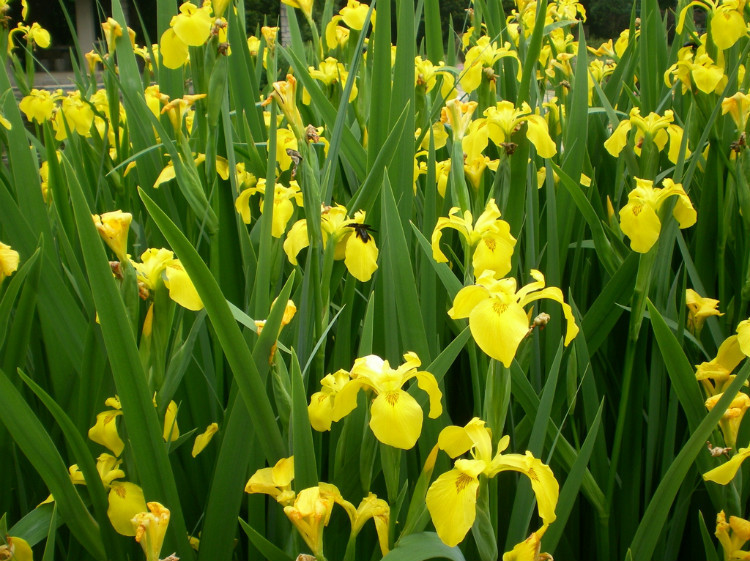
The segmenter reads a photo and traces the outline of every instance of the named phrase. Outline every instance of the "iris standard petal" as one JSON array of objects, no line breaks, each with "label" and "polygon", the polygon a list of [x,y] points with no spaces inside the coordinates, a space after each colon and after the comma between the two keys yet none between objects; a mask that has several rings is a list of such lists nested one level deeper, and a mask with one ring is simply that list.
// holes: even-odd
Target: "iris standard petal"
[{"label": "iris standard petal", "polygon": [[217,423],[211,423],[204,432],[196,437],[194,443],[191,453],[192,457],[196,457],[199,453],[203,451],[208,444],[216,433],[218,432],[219,428]]},{"label": "iris standard petal", "polygon": [[485,287],[477,285],[471,285],[461,289],[457,294],[454,300],[452,308],[448,311],[448,315],[453,319],[460,319],[469,317],[472,311],[478,304],[491,297],[488,290]]},{"label": "iris standard petal", "polygon": [[421,432],[423,420],[423,412],[416,400],[409,393],[399,390],[381,393],[373,401],[371,409],[371,417],[369,425],[378,440],[383,443],[401,449],[409,449],[414,446]]},{"label": "iris standard petal", "polygon": [[213,23],[213,19],[211,16],[211,8],[198,8],[193,4],[186,2],[180,6],[180,14],[172,18],[171,27],[182,42],[189,46],[197,47],[203,45],[209,37]]},{"label": "iris standard petal", "polygon": [[627,143],[627,137],[632,125],[629,120],[622,120],[613,133],[604,143],[604,147],[612,156],[617,157],[623,149]]}]

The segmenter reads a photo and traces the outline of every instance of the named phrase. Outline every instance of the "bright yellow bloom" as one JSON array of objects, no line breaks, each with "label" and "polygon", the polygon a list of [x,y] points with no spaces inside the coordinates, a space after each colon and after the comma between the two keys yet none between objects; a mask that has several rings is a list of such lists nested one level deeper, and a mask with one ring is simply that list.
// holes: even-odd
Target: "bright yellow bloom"
[{"label": "bright yellow bloom", "polygon": [[282,0],[282,3],[301,10],[309,20],[310,17],[311,19],[314,2],[314,0]]},{"label": "bright yellow bloom", "polygon": [[146,556],[146,561],[158,561],[170,518],[170,511],[158,502],[149,502],[146,506],[150,512],[139,512],[132,518],[131,522],[135,531],[135,539],[141,546]]},{"label": "bright yellow bloom", "polygon": [[712,40],[718,48],[725,50],[734,45],[739,39],[747,34],[747,30],[743,15],[745,0],[695,0],[686,5],[680,12],[676,30],[679,35],[682,31],[688,9],[693,6],[701,8],[710,13],[711,17],[710,31]]},{"label": "bright yellow bloom", "polygon": [[[348,371],[341,369],[332,374],[327,374],[321,381],[322,390],[313,394],[308,409],[308,414],[312,428],[318,431],[327,431],[331,429],[332,422],[341,420],[334,412],[334,405],[336,397],[341,390],[350,382],[350,376]],[[349,412],[346,409],[339,406],[338,413],[346,411],[343,416]]]},{"label": "bright yellow bloom", "polygon": [[628,194],[628,202],[619,212],[621,231],[631,239],[631,248],[638,253],[646,253],[651,249],[658,239],[661,228],[661,224],[658,213],[663,203],[671,196],[677,196],[678,198],[673,210],[673,215],[681,229],[687,228],[695,224],[697,218],[697,214],[681,184],[677,184],[668,178],[663,180],[664,188],[653,188],[653,181],[636,178],[636,187]]},{"label": "bright yellow bloom", "polygon": [[[296,181],[292,180],[289,187],[276,182],[274,192],[274,201],[272,225],[272,237],[281,238],[286,230],[286,227],[294,212],[293,200],[299,208],[303,205],[302,194]],[[235,208],[241,216],[244,223],[248,225],[251,221],[251,215],[249,205],[249,197],[256,193],[266,194],[266,178],[260,178],[255,186],[244,190],[239,195],[235,202]],[[263,198],[260,199],[260,209],[262,213],[264,205]]]},{"label": "bright yellow bloom", "polygon": [[[445,147],[447,143],[448,134],[443,123],[436,121],[431,128],[431,133],[429,131],[426,133],[419,147],[422,150],[429,150],[430,138],[431,134],[433,138],[435,150]],[[415,139],[418,139],[422,132],[419,127],[415,132]]]},{"label": "bright yellow bloom", "polygon": [[17,270],[19,262],[19,254],[8,245],[0,242],[0,285],[4,280],[5,278],[13,274]]},{"label": "bright yellow bloom", "polygon": [[446,102],[445,106],[441,110],[441,123],[450,125],[452,132],[452,137],[454,141],[462,140],[469,128],[472,121],[471,118],[478,104],[474,101],[466,102],[462,102],[457,97]]},{"label": "bright yellow bloom", "polygon": [[736,125],[739,132],[743,132],[745,130],[750,112],[750,95],[741,92],[737,92],[733,96],[726,98],[722,101],[722,114],[729,114]]},{"label": "bright yellow bloom", "polygon": [[203,303],[186,271],[178,259],[175,259],[166,265],[164,272],[164,285],[168,289],[170,298],[183,307],[192,311],[197,311],[203,309]]},{"label": "bright yellow bloom", "polygon": [[510,436],[503,436],[498,443],[496,454],[492,455],[491,434],[484,421],[475,417],[465,427],[449,426],[441,431],[437,445],[453,458],[470,451],[471,459],[457,459],[454,468],[438,477],[431,485],[426,496],[426,504],[438,535],[445,544],[452,547],[458,545],[464,538],[473,524],[476,516],[476,505],[480,474],[490,478],[503,471],[516,471],[528,476],[537,500],[539,515],[545,525],[551,523],[556,519],[555,510],[559,493],[559,486],[550,468],[534,457],[527,451],[525,455],[517,454],[502,454],[510,442]]},{"label": "bright yellow bloom", "polygon": [[[341,9],[339,13],[346,25],[355,30],[361,30],[364,25],[365,18],[370,7],[366,4],[362,4],[356,0],[348,0],[347,5]],[[371,18],[371,24],[374,29],[376,17],[376,11],[373,10]]]},{"label": "bright yellow bloom", "polygon": [[368,493],[368,496],[364,497],[351,518],[352,530],[352,535],[355,536],[360,532],[366,521],[372,518],[376,527],[376,533],[377,533],[382,554],[385,555],[389,552],[388,542],[389,532],[390,508],[387,502],[378,498],[374,493]]},{"label": "bright yellow bloom", "polygon": [[332,511],[333,505],[337,503],[344,507],[351,519],[355,511],[354,506],[343,498],[337,488],[333,484],[321,483],[318,486],[302,490],[295,499],[293,505],[285,506],[284,511],[308,546],[317,558],[323,558],[323,528],[328,525]]},{"label": "bright yellow bloom", "polygon": [[478,39],[477,44],[470,49],[465,56],[464,71],[459,78],[460,83],[465,92],[470,93],[478,88],[482,80],[482,76],[486,76],[490,81],[494,81],[495,77],[493,69],[494,64],[502,58],[512,58],[516,60],[520,71],[520,62],[515,51],[511,49],[511,45],[508,41],[498,48],[495,42],[490,43],[490,38],[487,36],[483,36]]},{"label": "bright yellow bloom", "polygon": [[725,315],[717,309],[719,301],[714,299],[701,297],[694,289],[686,289],[686,304],[688,308],[688,314],[687,325],[689,330],[695,334],[700,332],[705,321],[708,317],[715,316],[720,316]]},{"label": "bright yellow bloom", "polygon": [[147,294],[157,289],[162,282],[168,290],[171,298],[183,307],[194,311],[204,308],[192,282],[178,259],[174,259],[174,253],[164,248],[159,249],[151,248],[141,255],[141,263],[130,261],[136,270],[139,289]]},{"label": "bright yellow bloom", "polygon": [[704,362],[696,366],[696,378],[703,386],[707,394],[710,396],[723,392],[735,377],[732,372],[746,356],[740,348],[739,338],[736,334],[728,338],[720,345],[716,357],[708,362]]},{"label": "bright yellow bloom", "polygon": [[33,561],[33,552],[27,541],[19,537],[3,536],[2,538],[5,542],[0,547],[0,560],[25,561]]},{"label": "bright yellow bloom", "polygon": [[180,14],[174,16],[170,22],[170,27],[161,35],[159,51],[161,53],[164,66],[171,69],[181,68],[187,61],[190,46],[197,47],[203,45],[209,38],[214,21],[211,14],[211,4],[209,3],[200,8],[189,2],[185,2],[180,7]]},{"label": "bright yellow bloom", "polygon": [[730,516],[729,523],[726,522],[726,516],[723,510],[717,514],[715,535],[722,546],[725,561],[736,560],[741,560],[750,558],[750,552],[740,549],[750,538],[750,521],[734,516]]},{"label": "bright yellow bloom", "polygon": [[527,127],[526,136],[535,147],[539,156],[543,158],[551,158],[557,151],[555,144],[550,136],[547,124],[544,118],[539,115],[533,114],[528,104],[524,102],[520,108],[516,108],[511,101],[500,101],[495,106],[487,108],[484,112],[489,138],[498,146],[511,142],[511,136],[525,123]]},{"label": "bright yellow bloom", "polygon": [[204,432],[196,437],[194,443],[191,453],[192,457],[196,457],[199,453],[203,451],[208,444],[219,429],[218,424],[214,422],[209,425]]},{"label": "bright yellow bloom", "polygon": [[94,223],[101,237],[120,260],[124,260],[127,256],[127,240],[130,224],[132,220],[132,214],[118,210],[98,215],[92,215]]},{"label": "bright yellow bloom", "polygon": [[388,362],[375,355],[357,358],[347,380],[346,372],[340,370],[334,375],[328,375],[322,382],[324,389],[312,396],[308,410],[313,427],[319,430],[329,430],[332,421],[338,421],[357,407],[357,395],[360,389],[373,391],[376,396],[372,402],[369,425],[377,439],[384,444],[403,449],[411,449],[420,435],[423,421],[423,412],[416,400],[401,387],[412,378],[416,378],[418,387],[426,392],[430,399],[429,418],[437,418],[442,412],[441,393],[434,375],[417,369],[422,364],[416,354],[409,352],[404,355],[405,363],[393,370]]},{"label": "bright yellow bloom", "polygon": [[260,469],[255,472],[248,481],[245,488],[245,492],[250,494],[257,493],[268,494],[281,504],[289,504],[295,499],[295,494],[291,487],[291,483],[294,478],[294,456],[287,458],[283,458],[276,463],[274,467],[269,467]]},{"label": "bright yellow bloom", "polygon": [[[277,339],[280,335],[283,328],[291,322],[296,313],[297,308],[293,300],[289,299],[285,307],[283,316],[278,330]],[[267,320],[255,320],[255,325],[257,329],[257,334],[260,335],[265,327]],[[273,365],[273,359],[278,345],[274,343],[271,348],[269,356],[269,365]],[[276,303],[277,299],[274,299],[271,305],[272,309]]]},{"label": "bright yellow bloom", "polygon": [[[334,259],[339,260],[343,259],[350,274],[362,282],[368,282],[377,268],[378,249],[376,245],[369,226],[365,222],[365,211],[357,211],[352,219],[347,217],[347,209],[340,205],[333,207],[323,207],[321,214],[321,225],[324,248],[330,238],[335,245]],[[309,244],[306,219],[302,219],[296,222],[288,232],[283,247],[288,259],[292,265],[297,265],[296,255]]]},{"label": "bright yellow bloom", "polygon": [[90,105],[81,99],[81,93],[77,91],[70,93],[62,99],[61,108],[55,115],[53,122],[53,126],[56,132],[55,136],[56,140],[64,140],[68,137],[66,128],[82,136],[87,137],[91,137],[91,129],[94,119],[94,114]]},{"label": "bright yellow bloom", "polygon": [[337,24],[344,19],[339,15],[334,15],[330,21],[326,26],[325,32],[326,44],[328,49],[332,50],[339,46],[343,47],[347,44],[349,37],[351,31],[347,28]]},{"label": "bright yellow bloom", "polygon": [[109,505],[107,514],[115,530],[122,535],[129,536],[135,536],[136,532],[131,522],[132,518],[138,513],[146,511],[147,509],[143,491],[138,485],[128,482],[113,482],[108,498]]},{"label": "bright yellow bloom", "polygon": [[715,64],[713,60],[705,52],[705,47],[701,47],[698,52],[694,53],[691,47],[685,47],[679,50],[678,61],[665,71],[664,79],[667,86],[672,87],[677,79],[681,82],[683,94],[692,89],[693,84],[700,91],[706,94],[714,92],[719,93],[723,90],[727,80],[722,67]]},{"label": "bright yellow bloom", "polygon": [[[738,392],[722,416],[719,422],[719,426],[723,434],[726,445],[731,447],[735,447],[739,428],[745,413],[750,406],[750,398],[744,393]],[[706,408],[710,411],[714,408],[717,402],[723,395],[723,393],[719,393],[708,398],[705,403]]]},{"label": "bright yellow bloom", "polygon": [[521,342],[530,332],[529,319],[523,307],[530,303],[540,299],[551,299],[561,304],[567,324],[566,336],[564,343],[566,347],[577,334],[579,329],[575,322],[570,305],[564,302],[561,290],[555,287],[545,287],[544,275],[535,269],[530,272],[535,282],[529,283],[516,291],[517,284],[514,278],[495,279],[492,270],[487,270],[476,279],[476,284],[462,288],[455,297],[453,307],[447,312],[452,319],[469,318],[469,324],[473,337],[480,348],[491,357],[502,362],[504,366],[509,367]]},{"label": "bright yellow bloom", "polygon": [[98,414],[95,425],[89,429],[88,436],[91,440],[104,446],[114,453],[115,456],[120,456],[124,448],[124,443],[118,434],[116,420],[118,416],[122,415],[122,410],[107,410]]},{"label": "bright yellow bloom", "polygon": [[[669,141],[668,159],[676,164],[682,140],[683,128],[673,124],[673,114],[672,110],[665,110],[664,117],[652,112],[644,118],[640,116],[640,109],[634,106],[630,113],[630,119],[623,119],[610,137],[603,145],[612,156],[617,157],[627,143],[628,132],[635,126],[636,132],[634,143],[634,149],[637,155],[641,153],[641,147],[644,142],[653,142],[661,152]],[[685,157],[690,156],[690,150],[686,149]]]},{"label": "bright yellow bloom", "polygon": [[273,90],[266,99],[260,104],[264,107],[268,105],[273,101],[277,103],[292,130],[299,141],[305,141],[305,136],[304,127],[301,116],[296,104],[297,81],[291,74],[287,74],[286,81],[278,81],[273,83]]},{"label": "bright yellow bloom", "polygon": [[19,108],[23,111],[29,121],[35,121],[40,124],[48,120],[52,119],[55,106],[55,98],[49,91],[45,90],[32,89],[28,95],[22,98],[19,104]]},{"label": "bright yellow bloom", "polygon": [[32,23],[30,27],[19,22],[15,28],[9,32],[8,39],[8,54],[16,47],[13,41],[13,36],[20,33],[27,42],[30,49],[34,44],[35,45],[45,49],[49,47],[51,43],[51,38],[49,32],[43,28],[36,22]]},{"label": "bright yellow bloom", "polygon": [[545,523],[540,529],[533,533],[524,541],[518,544],[509,552],[503,554],[503,561],[544,561],[551,560],[551,555],[540,553],[541,545],[541,540],[549,525]]},{"label": "bright yellow bloom", "polygon": [[448,261],[439,246],[443,229],[450,228],[457,230],[463,237],[468,247],[467,251],[473,251],[472,262],[475,276],[480,276],[485,270],[492,270],[496,276],[501,277],[508,273],[511,268],[511,259],[516,242],[515,238],[510,234],[510,225],[505,221],[500,219],[501,214],[494,200],[490,199],[487,204],[485,211],[477,219],[476,224],[472,226],[473,219],[470,211],[465,211],[462,219],[459,215],[460,210],[457,206],[450,209],[448,218],[443,217],[439,218],[432,235],[432,242],[433,258],[439,263],[444,263]]},{"label": "bright yellow bloom", "polygon": [[[183,123],[188,115],[190,110],[197,101],[206,97],[207,94],[199,94],[191,95],[187,94],[182,97],[167,102],[161,110],[161,114],[166,114],[170,121],[177,136],[181,133]],[[188,132],[192,127],[186,123]]]},{"label": "bright yellow bloom", "polygon": [[[322,82],[327,86],[338,84],[342,91],[348,77],[348,72],[345,66],[336,59],[328,56],[325,60],[320,62],[318,68],[309,67],[308,71],[311,77]],[[349,97],[349,102],[352,102],[357,96],[358,92],[355,79]]]}]

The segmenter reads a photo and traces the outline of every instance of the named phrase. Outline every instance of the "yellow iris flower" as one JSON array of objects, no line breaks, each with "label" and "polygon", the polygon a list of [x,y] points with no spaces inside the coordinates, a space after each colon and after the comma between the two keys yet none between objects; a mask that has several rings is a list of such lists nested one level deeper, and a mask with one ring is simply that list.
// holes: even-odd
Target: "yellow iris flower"
[{"label": "yellow iris flower", "polygon": [[716,357],[708,362],[704,362],[696,366],[696,378],[703,386],[708,396],[715,395],[724,391],[734,378],[732,372],[746,356],[740,348],[739,339],[737,335],[733,335],[726,339],[719,347]]},{"label": "yellow iris flower", "polygon": [[469,49],[465,56],[464,71],[459,78],[459,82],[461,86],[466,93],[470,93],[477,89],[481,83],[483,75],[487,76],[488,71],[490,74],[489,80],[494,81],[495,77],[493,69],[494,64],[500,59],[509,57],[516,60],[520,70],[520,62],[516,53],[508,41],[498,48],[496,42],[490,42],[489,36],[482,36],[477,40],[477,44]]},{"label": "yellow iris flower", "polygon": [[107,515],[115,530],[122,535],[129,536],[135,536],[136,532],[131,522],[132,518],[138,513],[146,511],[147,509],[143,491],[138,485],[130,482],[113,482],[108,497],[108,508]]},{"label": "yellow iris flower", "polygon": [[459,215],[460,210],[457,206],[450,209],[448,218],[443,217],[439,218],[432,235],[432,241],[433,258],[440,263],[444,263],[448,261],[439,246],[443,229],[450,228],[457,230],[465,240],[469,249],[466,251],[473,251],[472,262],[475,276],[480,276],[485,270],[492,270],[496,276],[502,277],[511,270],[511,260],[516,240],[510,233],[510,225],[505,221],[500,219],[501,214],[494,199],[490,199],[487,204],[485,210],[478,218],[475,225],[472,225],[473,219],[470,211],[465,211],[462,219]]},{"label": "yellow iris flower", "polygon": [[98,232],[105,242],[115,254],[119,260],[124,260],[127,256],[127,241],[130,224],[132,220],[132,214],[118,210],[97,215],[92,215],[93,220]]},{"label": "yellow iris flower", "polygon": [[[352,29],[357,30],[362,30],[366,16],[369,9],[369,5],[363,4],[356,0],[348,0],[347,5],[341,9],[339,13],[344,23]],[[371,25],[374,30],[376,17],[376,12],[374,9],[371,16]]]},{"label": "yellow iris flower", "polygon": [[[335,260],[344,260],[349,273],[362,282],[369,281],[376,269],[379,252],[372,234],[365,222],[365,211],[357,211],[352,219],[347,217],[347,209],[339,204],[334,207],[323,207],[321,214],[321,225],[324,248],[330,239],[335,244],[334,255]],[[300,251],[309,245],[306,219],[301,219],[294,224],[287,234],[283,247],[289,261],[293,265],[297,265],[297,256]]]},{"label": "yellow iris flower", "polygon": [[450,125],[452,132],[452,137],[454,141],[459,141],[463,139],[469,128],[472,122],[472,115],[478,105],[476,101],[462,102],[457,97],[446,102],[445,106],[441,110],[441,123]]},{"label": "yellow iris flower", "polygon": [[17,270],[19,262],[19,255],[17,251],[13,250],[10,246],[0,242],[0,285],[4,280],[5,278],[13,274]]},{"label": "yellow iris flower", "polygon": [[159,249],[151,248],[141,255],[141,263],[130,261],[136,270],[139,287],[146,294],[157,289],[162,282],[168,290],[170,298],[180,305],[194,312],[203,308],[203,303],[186,271],[179,260],[174,258],[173,252],[163,248]]},{"label": "yellow iris flower", "polygon": [[[641,147],[644,142],[653,142],[660,152],[669,143],[668,158],[671,162],[676,164],[682,141],[683,129],[677,125],[673,124],[673,114],[672,110],[666,110],[663,117],[653,112],[645,117],[641,117],[639,107],[633,107],[630,113],[630,118],[622,120],[609,138],[604,143],[604,147],[612,156],[617,157],[628,142],[628,134],[633,127],[636,133],[633,145],[636,154],[641,155]],[[690,157],[690,150],[686,149],[685,157]]]},{"label": "yellow iris flower", "polygon": [[19,108],[24,112],[28,121],[36,121],[39,125],[48,120],[52,119],[55,106],[55,97],[51,92],[44,90],[32,89],[28,95],[22,98],[19,104]]},{"label": "yellow iris flower", "polygon": [[[286,230],[286,227],[294,212],[293,200],[299,208],[303,203],[302,194],[296,180],[291,180],[289,188],[279,183],[275,184],[274,193],[272,227],[272,237],[281,238]],[[265,195],[266,187],[266,178],[259,178],[255,186],[241,191],[235,202],[235,208],[246,225],[251,223],[251,215],[249,205],[249,199],[253,194],[258,193]],[[264,204],[261,197],[260,204],[260,210],[262,213]]]},{"label": "yellow iris flower", "polygon": [[746,559],[750,556],[750,552],[741,549],[744,544],[750,539],[750,521],[734,516],[730,516],[728,524],[723,510],[717,514],[715,535],[722,546],[725,560],[736,559]]},{"label": "yellow iris flower", "polygon": [[546,526],[556,519],[555,510],[559,493],[559,486],[550,468],[528,452],[524,455],[518,454],[502,454],[509,444],[510,437],[506,435],[498,442],[496,454],[492,455],[491,434],[484,421],[475,417],[465,427],[449,426],[443,429],[439,435],[438,446],[453,458],[470,452],[472,459],[459,459],[455,461],[454,468],[438,477],[431,485],[426,496],[426,504],[439,537],[448,546],[456,546],[462,541],[473,525],[476,515],[476,504],[479,487],[479,476],[483,475],[490,478],[503,471],[516,471],[528,476],[537,499],[539,515]]},{"label": "yellow iris flower", "polygon": [[707,318],[713,316],[720,316],[725,315],[717,309],[719,301],[715,299],[701,297],[694,289],[686,289],[686,303],[688,310],[687,327],[693,334],[700,333],[704,323]]},{"label": "yellow iris flower", "polygon": [[174,16],[170,22],[170,27],[161,35],[159,51],[161,53],[164,66],[171,69],[181,68],[187,61],[190,46],[197,47],[203,45],[209,38],[214,21],[210,2],[199,8],[190,2],[185,2],[179,7],[180,13]]},{"label": "yellow iris flower", "polygon": [[535,269],[530,272],[534,281],[516,290],[517,284],[514,278],[495,279],[493,271],[487,269],[476,279],[476,284],[462,288],[455,297],[452,308],[447,312],[452,319],[469,318],[469,325],[473,336],[478,346],[491,357],[502,362],[504,366],[509,367],[521,342],[530,332],[529,318],[523,307],[530,303],[540,299],[551,299],[561,304],[567,324],[565,343],[566,347],[577,334],[579,329],[575,322],[570,305],[564,302],[563,295],[560,289],[555,287],[545,287],[545,280],[543,274]]},{"label": "yellow iris flower", "polygon": [[2,538],[5,542],[0,547],[0,559],[9,559],[15,561],[33,561],[33,552],[27,541],[19,537],[3,536]]},{"label": "yellow iris flower", "polygon": [[680,13],[676,29],[677,34],[682,32],[688,9],[694,6],[707,11],[711,17],[710,29],[711,37],[718,48],[724,50],[730,48],[741,38],[747,34],[747,30],[743,15],[744,8],[746,0],[695,0],[686,5]]},{"label": "yellow iris flower", "polygon": [[722,114],[729,114],[736,125],[739,132],[741,133],[745,130],[750,112],[750,95],[741,92],[737,92],[733,96],[726,98],[722,101]]},{"label": "yellow iris flower", "polygon": [[414,446],[421,432],[423,421],[423,412],[417,401],[407,392],[402,389],[403,384],[416,377],[418,387],[428,394],[430,401],[429,418],[436,418],[442,413],[441,392],[433,374],[417,369],[422,363],[414,352],[404,354],[405,363],[393,370],[387,361],[375,355],[358,358],[349,373],[340,370],[334,375],[327,376],[323,382],[324,390],[313,394],[308,410],[312,426],[318,430],[329,430],[332,421],[338,421],[357,407],[357,394],[361,389],[373,391],[376,396],[371,405],[369,425],[375,436],[380,442],[401,449],[409,449]]},{"label": "yellow iris flower", "polygon": [[158,502],[150,502],[146,506],[150,512],[139,512],[132,518],[131,522],[135,530],[135,539],[141,546],[146,556],[146,561],[159,561],[161,551],[170,517],[170,511]]},{"label": "yellow iris flower", "polygon": [[[719,423],[720,428],[727,446],[735,447],[739,428],[745,413],[750,406],[750,398],[746,393],[738,392],[724,413]],[[723,396],[723,392],[708,398],[704,403],[709,412],[713,409],[719,399]]]},{"label": "yellow iris flower", "polygon": [[542,116],[533,114],[528,104],[524,102],[520,108],[516,108],[511,101],[500,101],[493,107],[489,107],[484,111],[485,121],[488,131],[489,138],[498,146],[511,142],[511,137],[524,123],[528,126],[526,134],[529,140],[535,147],[539,156],[543,158],[551,158],[557,151],[555,144],[549,134],[547,123]]},{"label": "yellow iris flower", "polygon": [[281,504],[289,504],[295,499],[295,494],[291,487],[291,483],[294,478],[294,458],[292,456],[288,458],[282,458],[272,467],[262,468],[256,471],[248,481],[245,487],[245,492],[250,494],[257,493],[268,494]]},{"label": "yellow iris flower", "polygon": [[[308,70],[310,77],[320,81],[327,86],[331,86],[335,84],[339,84],[342,90],[348,78],[348,72],[343,64],[333,57],[327,57],[325,60],[320,62],[317,69],[311,66]],[[358,92],[355,79],[349,97],[349,102],[352,102],[357,96]],[[309,98],[309,94],[305,95],[308,92],[305,91],[302,97]]]},{"label": "yellow iris flower", "polygon": [[545,523],[540,529],[533,533],[525,540],[517,545],[509,552],[503,554],[503,561],[548,561],[552,559],[547,553],[540,553],[541,547],[541,540],[549,525]]},{"label": "yellow iris flower", "polygon": [[666,199],[672,196],[678,197],[672,213],[682,230],[695,224],[697,220],[697,214],[681,184],[674,183],[670,178],[663,179],[664,188],[653,188],[653,181],[635,178],[636,186],[628,195],[628,202],[619,212],[621,231],[631,239],[631,248],[638,253],[646,253],[651,249],[658,239],[661,227],[661,222],[659,218],[659,211]]}]

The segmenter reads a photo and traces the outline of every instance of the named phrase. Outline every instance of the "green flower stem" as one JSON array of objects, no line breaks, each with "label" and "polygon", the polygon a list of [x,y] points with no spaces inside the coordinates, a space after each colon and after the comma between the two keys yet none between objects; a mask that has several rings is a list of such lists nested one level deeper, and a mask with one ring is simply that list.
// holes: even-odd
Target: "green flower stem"
[{"label": "green flower stem", "polygon": [[467,185],[464,173],[464,160],[461,140],[454,139],[451,154],[451,168],[450,172],[451,180],[451,190],[452,202],[460,207],[462,213],[471,209],[470,199]]}]

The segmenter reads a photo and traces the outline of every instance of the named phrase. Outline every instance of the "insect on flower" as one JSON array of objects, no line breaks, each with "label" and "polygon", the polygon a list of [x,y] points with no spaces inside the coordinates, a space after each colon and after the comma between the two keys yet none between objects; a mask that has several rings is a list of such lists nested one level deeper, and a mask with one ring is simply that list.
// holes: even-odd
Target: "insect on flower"
[{"label": "insect on flower", "polygon": [[363,243],[367,243],[370,238],[369,232],[378,232],[369,225],[364,223],[352,223],[347,226],[354,229],[356,237],[357,235]]}]

